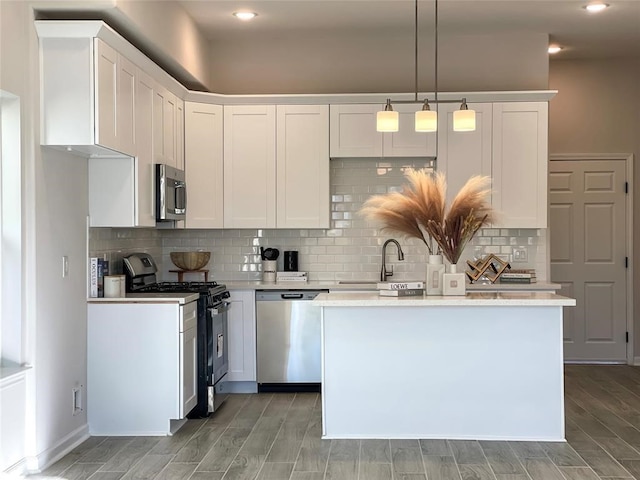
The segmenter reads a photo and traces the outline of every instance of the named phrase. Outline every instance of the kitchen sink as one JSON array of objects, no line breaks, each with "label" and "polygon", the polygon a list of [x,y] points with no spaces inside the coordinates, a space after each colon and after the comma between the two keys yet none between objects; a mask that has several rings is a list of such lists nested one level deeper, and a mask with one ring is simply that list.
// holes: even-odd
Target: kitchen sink
[{"label": "kitchen sink", "polygon": [[357,285],[361,284],[370,285],[375,285],[379,282],[375,281],[357,280],[341,280],[343,281],[338,281],[338,284],[344,284]]}]

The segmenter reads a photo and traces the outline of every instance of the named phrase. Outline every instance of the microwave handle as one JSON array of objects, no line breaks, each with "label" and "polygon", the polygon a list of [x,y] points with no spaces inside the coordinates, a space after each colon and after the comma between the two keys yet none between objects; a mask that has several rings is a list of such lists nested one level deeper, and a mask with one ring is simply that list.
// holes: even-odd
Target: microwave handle
[{"label": "microwave handle", "polygon": [[174,198],[175,202],[174,204],[176,209],[176,213],[186,213],[186,205],[187,201],[186,194],[186,183],[182,181],[175,181],[175,196]]}]

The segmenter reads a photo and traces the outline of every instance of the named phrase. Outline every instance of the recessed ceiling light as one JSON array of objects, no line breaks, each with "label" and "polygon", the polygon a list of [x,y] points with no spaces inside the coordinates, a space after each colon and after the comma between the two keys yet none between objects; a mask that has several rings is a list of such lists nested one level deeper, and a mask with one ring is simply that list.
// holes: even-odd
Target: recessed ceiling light
[{"label": "recessed ceiling light", "polygon": [[250,20],[256,17],[258,13],[246,11],[238,11],[240,12],[235,12],[234,11],[233,16],[241,20],[246,21]]},{"label": "recessed ceiling light", "polygon": [[563,49],[563,47],[556,45],[550,45],[548,48],[548,53],[551,54],[555,54],[559,52]]},{"label": "recessed ceiling light", "polygon": [[600,12],[604,10],[609,7],[609,4],[604,3],[600,2],[594,2],[596,3],[591,3],[583,7],[584,8],[589,12],[592,13]]}]

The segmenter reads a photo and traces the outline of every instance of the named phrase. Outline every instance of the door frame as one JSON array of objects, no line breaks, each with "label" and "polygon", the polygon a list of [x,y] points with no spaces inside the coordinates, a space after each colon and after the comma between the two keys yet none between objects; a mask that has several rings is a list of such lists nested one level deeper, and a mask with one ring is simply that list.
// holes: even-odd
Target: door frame
[{"label": "door frame", "polygon": [[[552,154],[548,157],[550,161],[577,161],[592,160],[596,161],[617,160],[624,160],[626,167],[626,174],[628,186],[628,192],[626,196],[626,220],[627,226],[625,247],[628,260],[628,267],[626,270],[627,287],[626,292],[627,297],[626,312],[626,326],[630,340],[627,344],[627,364],[632,365],[640,365],[640,357],[634,357],[634,347],[635,337],[634,333],[633,276],[633,194],[634,190],[633,185],[633,169],[634,155],[630,153],[606,154]],[[550,254],[549,256],[549,273],[550,271]]]}]

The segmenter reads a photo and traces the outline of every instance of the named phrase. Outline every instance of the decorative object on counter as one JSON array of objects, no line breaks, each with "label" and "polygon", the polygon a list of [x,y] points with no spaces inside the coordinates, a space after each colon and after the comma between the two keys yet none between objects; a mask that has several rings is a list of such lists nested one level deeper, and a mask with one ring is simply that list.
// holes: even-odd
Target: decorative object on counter
[{"label": "decorative object on counter", "polygon": [[284,272],[298,272],[298,251],[284,251]]},{"label": "decorative object on counter", "polygon": [[192,252],[170,252],[170,257],[173,264],[180,269],[186,271],[196,271],[200,270],[209,262],[211,253],[207,251],[194,251]]},{"label": "decorative object on counter", "polygon": [[277,271],[276,274],[276,282],[307,282],[308,278],[307,272],[289,271]]},{"label": "decorative object on counter", "polygon": [[424,242],[431,255],[442,253],[450,264],[449,273],[443,273],[443,294],[459,295],[464,293],[465,273],[457,273],[456,265],[465,247],[482,226],[492,221],[493,212],[485,197],[490,193],[490,178],[485,176],[472,176],[457,194],[447,210],[445,205],[446,191],[446,180],[442,173],[432,174],[425,170],[408,169],[406,175],[410,185],[404,185],[401,192],[393,192],[383,195],[377,195],[368,199],[361,210],[363,215],[382,224],[382,229],[400,233],[408,237],[418,238]]},{"label": "decorative object on counter", "polygon": [[432,255],[430,253],[426,269],[427,273],[426,284],[426,295],[443,295],[443,277],[445,270],[445,266],[443,262],[443,258],[442,254]]},{"label": "decorative object on counter", "polygon": [[379,296],[390,297],[404,297],[413,296],[411,297],[419,296],[423,296],[425,292],[424,289],[417,289],[386,290],[379,290]]},{"label": "decorative object on counter", "polygon": [[377,283],[377,290],[399,290],[420,289],[424,289],[424,282],[420,281],[409,281],[405,282],[381,282]]},{"label": "decorative object on counter", "polygon": [[510,264],[493,254],[490,254],[485,257],[474,261],[467,260],[467,263],[471,269],[465,272],[471,283],[478,281],[483,276],[487,278],[491,283],[495,283],[500,276],[506,269],[510,268]]},{"label": "decorative object on counter", "polygon": [[207,269],[189,270],[182,270],[170,269],[169,272],[172,273],[176,273],[178,278],[178,282],[183,282],[184,280],[184,274],[187,273],[202,273],[204,276],[204,281],[207,282],[209,281],[209,270]]},{"label": "decorative object on counter", "polygon": [[505,284],[527,284],[536,283],[537,279],[535,269],[512,269],[502,273],[499,277],[499,282]]},{"label": "decorative object on counter", "polygon": [[262,280],[265,282],[276,282],[277,259],[279,256],[279,250],[275,248],[266,248],[266,249],[261,246],[260,249],[260,253],[262,261]]},{"label": "decorative object on counter", "polygon": [[126,296],[125,291],[125,287],[126,283],[125,279],[125,275],[108,275],[104,277],[104,298],[122,298]]}]

